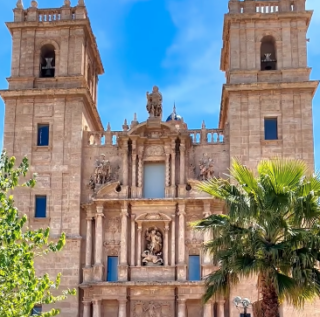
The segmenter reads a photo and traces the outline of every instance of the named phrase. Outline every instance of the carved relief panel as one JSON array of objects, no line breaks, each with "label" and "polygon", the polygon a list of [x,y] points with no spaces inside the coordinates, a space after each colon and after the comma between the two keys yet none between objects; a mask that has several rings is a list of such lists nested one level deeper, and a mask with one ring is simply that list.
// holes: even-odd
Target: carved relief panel
[{"label": "carved relief panel", "polygon": [[191,228],[190,223],[191,223],[198,220],[202,218],[200,214],[199,215],[195,214],[188,214],[186,217],[186,238],[185,242],[188,249],[190,255],[198,255],[201,249],[203,241],[203,233],[195,230]]},{"label": "carved relief panel", "polygon": [[105,227],[104,247],[106,248],[106,251],[109,256],[116,256],[119,254],[120,244],[120,239],[121,241],[120,234],[121,224],[120,217],[116,216],[111,216],[111,215],[106,218]]},{"label": "carved relief panel", "polygon": [[174,304],[173,302],[163,301],[156,301],[150,300],[152,301],[133,301],[131,304],[131,312],[130,316],[133,317],[169,317],[173,316],[174,308]]}]

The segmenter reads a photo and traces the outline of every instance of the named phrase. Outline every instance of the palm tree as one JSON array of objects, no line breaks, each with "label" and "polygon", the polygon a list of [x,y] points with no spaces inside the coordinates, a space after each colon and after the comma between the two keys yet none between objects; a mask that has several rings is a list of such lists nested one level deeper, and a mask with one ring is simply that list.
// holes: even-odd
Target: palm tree
[{"label": "palm tree", "polygon": [[227,295],[230,287],[239,283],[241,278],[256,276],[257,280],[258,290],[262,296],[261,307],[262,317],[273,317],[278,316],[279,305],[282,301],[286,301],[295,306],[301,308],[307,300],[312,300],[320,295],[320,270],[316,267],[320,257],[320,208],[319,204],[320,188],[320,180],[318,175],[308,175],[308,169],[304,162],[297,160],[274,159],[261,161],[258,166],[256,174],[237,160],[233,161],[229,180],[216,178],[196,184],[199,190],[225,202],[227,215],[214,215],[192,224],[196,230],[211,230],[213,239],[204,245],[205,251],[210,253],[219,269],[206,277],[206,292],[203,299],[207,301],[214,295]]}]

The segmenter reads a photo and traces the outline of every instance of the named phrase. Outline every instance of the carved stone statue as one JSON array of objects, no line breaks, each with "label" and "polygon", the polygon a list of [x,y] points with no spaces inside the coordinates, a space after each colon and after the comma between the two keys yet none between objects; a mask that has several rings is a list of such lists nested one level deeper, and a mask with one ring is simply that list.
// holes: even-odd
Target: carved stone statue
[{"label": "carved stone statue", "polygon": [[142,262],[147,265],[161,265],[163,264],[163,260],[161,257],[162,253],[163,243],[162,234],[159,229],[155,227],[152,227],[147,230],[145,235],[146,245],[147,249],[142,253],[142,258],[143,258]]},{"label": "carved stone statue", "polygon": [[207,180],[213,177],[214,175],[214,163],[212,159],[207,157],[205,154],[202,159],[199,161],[200,175],[200,180]]},{"label": "carved stone statue", "polygon": [[151,301],[151,302],[144,306],[144,307],[143,311],[145,312],[145,316],[148,317],[157,317],[159,316],[158,313],[160,307],[161,306],[155,303],[156,302]]},{"label": "carved stone statue", "polygon": [[159,89],[156,85],[155,87],[154,85],[152,93],[150,95],[147,91],[146,97],[147,95],[147,105],[146,107],[150,117],[162,117],[162,95],[159,91]]},{"label": "carved stone statue", "polygon": [[94,175],[90,177],[89,183],[89,187],[93,190],[95,189],[97,185],[101,185],[105,184],[110,181],[114,178],[118,176],[118,170],[114,173],[112,173],[112,167],[110,161],[105,159],[105,156],[106,155],[102,154],[99,159],[96,160],[94,168]]}]

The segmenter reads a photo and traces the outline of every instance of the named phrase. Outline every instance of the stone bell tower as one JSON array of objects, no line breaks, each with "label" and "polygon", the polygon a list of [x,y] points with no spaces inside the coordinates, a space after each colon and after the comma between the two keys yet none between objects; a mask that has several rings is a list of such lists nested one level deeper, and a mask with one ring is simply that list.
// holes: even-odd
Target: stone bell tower
[{"label": "stone bell tower", "polygon": [[314,164],[314,155],[312,109],[312,100],[319,82],[309,80],[311,69],[307,64],[307,52],[306,35],[313,12],[305,10],[305,0],[272,0],[268,1],[236,0],[229,0],[229,13],[225,15],[221,64],[221,68],[226,74],[226,83],[223,87],[220,120],[220,129],[230,128],[230,157],[240,157],[243,162],[253,167],[263,158],[279,156],[304,159],[313,170]]},{"label": "stone bell tower", "polygon": [[[21,212],[28,215],[29,225],[33,229],[50,226],[52,237],[56,237],[64,231],[67,235],[67,244],[63,253],[57,255],[52,259],[46,257],[43,263],[38,263],[39,273],[48,272],[53,276],[61,271],[63,275],[61,289],[76,287],[81,282],[79,269],[81,244],[80,229],[80,208],[82,151],[83,143],[82,138],[83,130],[103,130],[96,106],[96,89],[99,75],[103,73],[102,64],[83,0],[79,0],[76,6],[72,7],[69,0],[65,0],[62,7],[54,9],[39,9],[37,1],[31,1],[30,7],[24,8],[21,0],[19,0],[14,11],[14,21],[6,24],[12,36],[12,63],[8,89],[0,91],[5,104],[4,147],[10,155],[16,156],[18,162],[26,154],[31,166],[30,170],[38,174],[38,182],[33,190],[20,189],[15,192],[17,206]],[[78,316],[79,305],[78,298],[71,298],[69,302],[64,303],[63,316]]]},{"label": "stone bell tower", "polygon": [[[313,125],[312,110],[312,100],[318,85],[318,81],[310,81],[310,69],[307,64],[307,46],[306,35],[313,12],[305,10],[305,0],[271,0],[267,1],[237,0],[229,0],[229,11],[225,16],[224,23],[221,68],[226,74],[226,83],[223,87],[219,128],[229,130],[229,140],[230,158],[237,157],[246,165],[255,168],[260,159],[278,156],[305,160],[312,171],[314,164]],[[256,290],[256,280],[246,279],[230,292],[230,300],[239,295],[248,298],[253,302],[259,301],[259,296]],[[285,305],[281,307],[281,316],[303,316],[299,313]],[[314,307],[307,305],[304,310],[304,316],[312,315],[319,303],[317,302]],[[230,316],[240,315],[234,306],[230,303]]]}]

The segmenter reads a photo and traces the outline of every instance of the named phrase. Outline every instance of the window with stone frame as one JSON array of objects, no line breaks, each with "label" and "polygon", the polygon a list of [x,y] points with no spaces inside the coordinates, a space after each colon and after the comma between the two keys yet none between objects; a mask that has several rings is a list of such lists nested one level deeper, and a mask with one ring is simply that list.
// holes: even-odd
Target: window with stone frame
[{"label": "window with stone frame", "polygon": [[47,197],[43,195],[38,195],[36,196],[35,197],[35,218],[46,218],[47,216]]},{"label": "window with stone frame", "polygon": [[49,129],[49,124],[38,124],[37,129],[37,146],[49,146],[49,133],[50,127]]},{"label": "window with stone frame", "polygon": [[200,256],[198,255],[189,255],[188,276],[189,281],[200,281],[201,279],[201,269]]},{"label": "window with stone frame", "polygon": [[55,49],[53,45],[49,44],[46,45],[45,45],[41,48],[40,63],[40,70],[39,70],[41,79],[42,78],[50,78],[55,77]]},{"label": "window with stone frame", "polygon": [[277,140],[278,138],[278,122],[277,118],[265,118],[264,120],[264,124],[265,140]]}]

